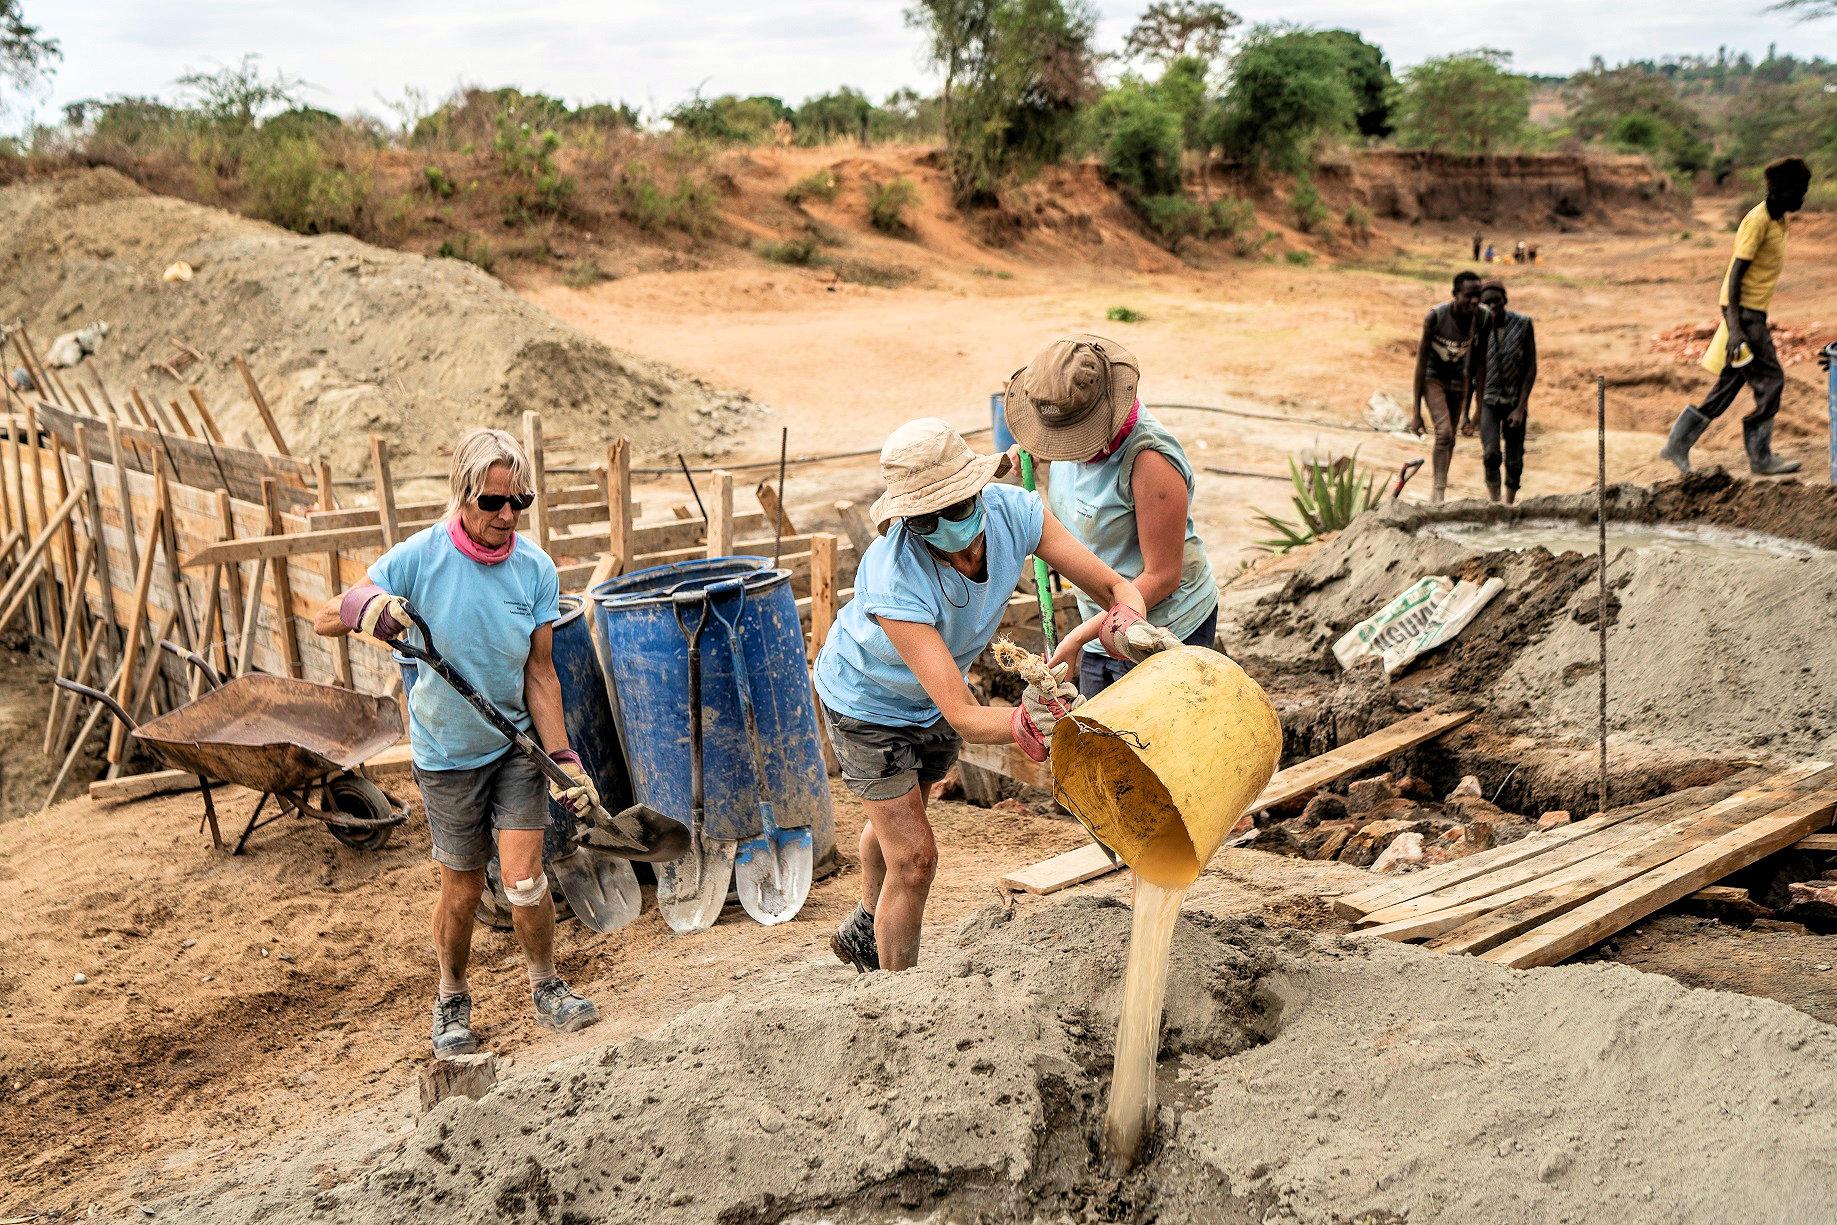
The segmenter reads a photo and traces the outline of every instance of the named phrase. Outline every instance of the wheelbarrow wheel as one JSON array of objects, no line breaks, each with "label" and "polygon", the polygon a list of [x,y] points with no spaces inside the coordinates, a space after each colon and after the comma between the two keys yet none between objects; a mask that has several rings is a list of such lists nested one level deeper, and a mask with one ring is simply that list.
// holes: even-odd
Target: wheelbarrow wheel
[{"label": "wheelbarrow wheel", "polygon": [[[326,785],[325,803],[328,811],[349,813],[353,816],[374,820],[388,820],[396,815],[388,797],[376,784],[358,775],[348,773],[333,777]],[[360,851],[376,851],[388,843],[395,827],[394,823],[376,826],[343,825],[333,822],[328,824],[329,831],[340,843]]]}]

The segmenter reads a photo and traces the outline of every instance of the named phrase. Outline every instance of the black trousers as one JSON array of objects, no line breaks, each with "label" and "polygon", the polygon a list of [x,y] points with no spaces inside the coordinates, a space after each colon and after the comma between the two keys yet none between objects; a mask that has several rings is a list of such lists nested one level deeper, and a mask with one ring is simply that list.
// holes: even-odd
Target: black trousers
[{"label": "black trousers", "polygon": [[1741,338],[1746,340],[1753,354],[1753,360],[1741,367],[1726,367],[1698,409],[1703,416],[1713,420],[1729,408],[1744,385],[1751,389],[1754,401],[1754,410],[1742,419],[1745,426],[1754,426],[1772,419],[1780,410],[1784,385],[1784,374],[1772,341],[1766,313],[1743,308],[1737,312]]},{"label": "black trousers", "polygon": [[1522,474],[1526,424],[1511,425],[1508,420],[1517,405],[1484,403],[1481,408],[1480,423],[1485,478],[1489,486],[1499,484],[1503,465],[1505,486],[1513,490],[1519,489]]}]

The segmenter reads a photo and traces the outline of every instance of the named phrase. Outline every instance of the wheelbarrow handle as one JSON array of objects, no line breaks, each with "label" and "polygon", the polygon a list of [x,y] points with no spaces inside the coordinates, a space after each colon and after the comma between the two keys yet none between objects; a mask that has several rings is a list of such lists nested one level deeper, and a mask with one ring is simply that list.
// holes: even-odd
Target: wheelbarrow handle
[{"label": "wheelbarrow handle", "polygon": [[92,687],[58,676],[54,683],[59,687],[86,697],[102,704],[131,731],[137,729],[137,723],[113,696]]},{"label": "wheelbarrow handle", "polygon": [[213,689],[222,687],[225,682],[221,674],[204,657],[169,640],[162,639],[159,644],[161,648],[183,660],[202,673]]}]

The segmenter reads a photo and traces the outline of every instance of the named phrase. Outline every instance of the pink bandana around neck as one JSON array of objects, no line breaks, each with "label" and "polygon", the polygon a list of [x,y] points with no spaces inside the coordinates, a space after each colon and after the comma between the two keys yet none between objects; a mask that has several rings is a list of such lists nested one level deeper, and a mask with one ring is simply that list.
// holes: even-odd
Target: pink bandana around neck
[{"label": "pink bandana around neck", "polygon": [[1141,410],[1141,403],[1138,398],[1133,404],[1129,414],[1120,428],[1112,438],[1107,446],[1088,461],[1094,463],[1106,460],[1115,454],[1127,439],[1137,424]]},{"label": "pink bandana around neck", "polygon": [[494,550],[485,548],[477,542],[465,531],[458,514],[454,514],[448,521],[449,536],[456,547],[469,559],[487,565],[495,565],[507,559],[514,549],[517,535],[513,532],[503,546]]}]

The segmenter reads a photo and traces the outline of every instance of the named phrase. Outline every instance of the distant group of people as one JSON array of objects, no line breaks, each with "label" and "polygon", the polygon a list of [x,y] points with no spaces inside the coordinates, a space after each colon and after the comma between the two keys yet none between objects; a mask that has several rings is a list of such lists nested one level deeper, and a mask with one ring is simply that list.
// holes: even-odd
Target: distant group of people
[{"label": "distant group of people", "polygon": [[1410,422],[1412,432],[1424,434],[1423,408],[1427,406],[1434,433],[1431,501],[1443,502],[1457,433],[1481,436],[1486,487],[1492,500],[1513,504],[1521,484],[1529,402],[1538,372],[1534,324],[1528,315],[1508,309],[1508,291],[1501,279],[1484,280],[1472,270],[1454,276],[1451,299],[1435,306],[1425,318],[1417,355]]},{"label": "distant group of people", "polygon": [[[1485,241],[1483,232],[1477,230],[1472,237],[1472,259],[1487,263],[1502,262],[1495,247]],[[1509,257],[1510,262],[1517,264],[1536,264],[1538,260],[1538,248],[1535,243],[1529,243],[1521,239],[1516,241]]]}]

